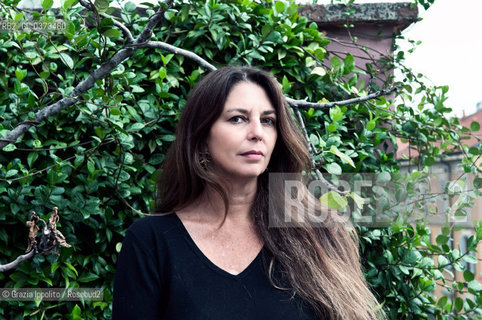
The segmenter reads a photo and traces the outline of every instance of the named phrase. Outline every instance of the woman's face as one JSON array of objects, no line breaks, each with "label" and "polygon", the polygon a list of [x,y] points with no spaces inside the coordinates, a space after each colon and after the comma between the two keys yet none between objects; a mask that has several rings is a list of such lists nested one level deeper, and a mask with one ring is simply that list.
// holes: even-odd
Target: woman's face
[{"label": "woman's face", "polygon": [[228,96],[221,115],[212,126],[207,142],[208,149],[212,159],[214,170],[224,178],[253,178],[259,176],[267,167],[277,139],[276,118],[276,112],[263,88],[251,82],[240,82],[233,87]]}]

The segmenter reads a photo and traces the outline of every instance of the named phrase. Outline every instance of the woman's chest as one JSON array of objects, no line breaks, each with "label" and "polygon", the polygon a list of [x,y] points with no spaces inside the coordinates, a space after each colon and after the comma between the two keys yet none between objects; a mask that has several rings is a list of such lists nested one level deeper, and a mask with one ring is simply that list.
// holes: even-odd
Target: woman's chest
[{"label": "woman's chest", "polygon": [[256,232],[248,228],[244,229],[220,229],[216,230],[208,229],[204,229],[197,226],[186,226],[190,236],[195,245],[206,258],[215,265],[228,273],[235,275],[239,274],[244,270],[252,263],[263,247],[262,241],[259,237]]}]

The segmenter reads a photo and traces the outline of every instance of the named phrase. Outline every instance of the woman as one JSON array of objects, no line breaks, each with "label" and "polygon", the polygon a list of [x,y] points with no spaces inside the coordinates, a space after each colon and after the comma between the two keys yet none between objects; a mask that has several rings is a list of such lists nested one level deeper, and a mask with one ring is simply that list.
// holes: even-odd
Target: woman
[{"label": "woman", "polygon": [[182,113],[175,140],[166,158],[158,187],[155,216],[139,219],[128,229],[118,262],[114,288],[113,319],[208,319],[212,320],[263,319],[375,319],[382,314],[378,303],[365,284],[361,271],[356,236],[352,227],[335,219],[302,187],[295,193],[301,204],[296,211],[285,207],[284,172],[299,181],[303,179],[302,172],[310,172],[310,160],[306,144],[290,113],[279,85],[273,76],[261,70],[245,67],[224,67],[207,75],[192,92]]}]

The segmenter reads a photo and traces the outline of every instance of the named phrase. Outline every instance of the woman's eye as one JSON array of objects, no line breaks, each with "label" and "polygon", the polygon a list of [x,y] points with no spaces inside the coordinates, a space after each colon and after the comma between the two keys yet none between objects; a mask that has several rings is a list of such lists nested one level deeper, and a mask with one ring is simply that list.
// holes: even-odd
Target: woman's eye
[{"label": "woman's eye", "polygon": [[229,121],[233,123],[240,123],[245,120],[242,116],[235,116],[229,119]]},{"label": "woman's eye", "polygon": [[272,126],[275,124],[275,119],[271,118],[265,118],[261,121],[266,124]]}]

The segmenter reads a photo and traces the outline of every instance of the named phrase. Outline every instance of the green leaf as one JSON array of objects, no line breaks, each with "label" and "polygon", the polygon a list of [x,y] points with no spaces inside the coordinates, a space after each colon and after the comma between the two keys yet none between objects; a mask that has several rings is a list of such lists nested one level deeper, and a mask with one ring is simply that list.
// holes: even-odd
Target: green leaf
[{"label": "green leaf", "polygon": [[435,164],[435,158],[434,158],[430,156],[426,158],[424,162],[425,165],[427,166],[431,166]]},{"label": "green leaf", "polygon": [[439,255],[437,259],[438,265],[438,267],[444,267],[448,265],[449,265],[449,261],[445,256],[441,255]]},{"label": "green leaf", "polygon": [[469,289],[474,291],[477,292],[482,291],[482,285],[479,281],[475,280],[469,281],[467,285]]},{"label": "green leaf", "polygon": [[345,196],[341,196],[341,195],[334,191],[329,191],[321,196],[320,198],[320,202],[325,205],[331,208],[336,210],[340,210],[346,207],[348,203],[348,202]]},{"label": "green leaf", "polygon": [[399,265],[398,267],[402,273],[407,274],[405,275],[409,275],[410,273],[409,269],[406,267],[402,265]]},{"label": "green leaf", "polygon": [[438,235],[436,238],[436,242],[438,245],[442,245],[447,243],[450,239],[449,236],[443,235]]},{"label": "green leaf", "polygon": [[16,146],[13,144],[9,144],[5,146],[5,148],[4,146],[2,150],[6,152],[10,152],[16,150]]},{"label": "green leaf", "polygon": [[368,122],[367,121],[366,129],[369,131],[373,130],[376,126],[376,121],[372,120]]},{"label": "green leaf", "polygon": [[[278,56],[278,60],[280,60],[284,58],[285,56],[286,58],[287,52],[287,51],[283,49],[281,49],[277,51]],[[284,78],[286,77],[285,75]],[[284,82],[284,79],[283,80]]]},{"label": "green leaf", "polygon": [[324,68],[320,67],[316,67],[312,70],[311,74],[316,74],[322,77],[326,75],[326,70]]},{"label": "green leaf", "polygon": [[332,145],[329,151],[337,156],[345,162],[349,164],[351,166],[355,168],[357,168],[356,167],[353,161],[349,156],[342,152],[334,145]]},{"label": "green leaf", "polygon": [[444,308],[448,301],[448,297],[447,296],[443,296],[438,300],[437,305],[439,308],[444,309]]},{"label": "green leaf", "polygon": [[264,56],[262,55],[257,51],[252,50],[248,55],[249,56],[253,58],[253,59],[257,59],[262,61],[266,61]]},{"label": "green leaf", "polygon": [[72,313],[71,313],[73,320],[82,320],[81,313],[81,308],[76,304],[72,310]]},{"label": "green leaf", "polygon": [[117,108],[110,108],[109,111],[111,115],[122,115],[122,112]]},{"label": "green leaf", "polygon": [[71,69],[75,68],[74,67],[74,63],[71,57],[66,53],[63,52],[59,54],[63,63],[68,67]]},{"label": "green leaf", "polygon": [[392,180],[391,175],[389,172],[382,172],[378,174],[377,173],[376,181],[379,185],[380,184],[386,183]]},{"label": "green leaf", "polygon": [[464,278],[464,279],[466,282],[470,282],[470,281],[474,280],[474,274],[469,270],[465,270],[463,274]]},{"label": "green leaf", "polygon": [[403,258],[403,262],[407,264],[414,264],[421,259],[421,255],[419,251],[417,250],[413,250],[406,253]]},{"label": "green leaf", "polygon": [[435,119],[433,125],[436,127],[438,127],[443,123],[444,119],[445,118],[439,117]]},{"label": "green leaf", "polygon": [[38,152],[30,152],[27,157],[27,162],[30,168],[32,168],[33,163],[35,162],[38,157]]},{"label": "green leaf", "polygon": [[473,155],[479,155],[480,153],[480,152],[479,148],[475,147],[470,147],[469,149],[469,153]]},{"label": "green leaf", "polygon": [[125,10],[130,12],[136,10],[137,7],[136,4],[130,1],[128,2],[127,2],[124,8]]},{"label": "green leaf", "polygon": [[61,7],[65,9],[69,9],[77,0],[61,0]]},{"label": "green leaf", "polygon": [[51,286],[53,286],[53,283],[51,279],[47,278],[42,278],[44,279],[40,279],[45,282]]},{"label": "green leaf", "polygon": [[93,161],[89,160],[87,163],[87,167],[90,174],[93,174],[95,170],[95,165]]},{"label": "green leaf", "polygon": [[343,174],[342,173],[342,170],[340,166],[336,163],[330,163],[326,165],[325,168],[330,174],[339,175]]},{"label": "green leaf", "polygon": [[15,71],[15,73],[17,80],[21,82],[25,77],[27,74],[27,70],[23,70],[17,67]]},{"label": "green leaf", "polygon": [[164,141],[170,142],[174,141],[176,137],[174,136],[176,135],[171,135],[167,134],[169,135],[165,135],[160,138]]},{"label": "green leaf", "polygon": [[168,21],[172,21],[173,18],[176,17],[177,10],[175,10],[169,9],[171,10],[167,10],[164,14],[165,19]]},{"label": "green leaf", "polygon": [[319,60],[323,60],[326,54],[326,50],[322,48],[317,48],[314,52],[315,57]]},{"label": "green leaf", "polygon": [[48,10],[52,7],[53,3],[53,0],[43,0],[42,3],[42,8],[44,11]]},{"label": "green leaf", "polygon": [[167,65],[174,56],[174,54],[169,54],[165,56],[163,55],[161,55],[161,59],[165,67]]},{"label": "green leaf", "polygon": [[[159,69],[158,74],[159,78],[163,80],[164,79],[167,77],[167,72],[165,68],[163,67]],[[154,74],[155,76],[155,73]]]},{"label": "green leaf", "polygon": [[354,57],[349,53],[348,53],[345,58],[344,61],[344,74],[348,74],[353,71],[353,70],[355,67]]},{"label": "green leaf", "polygon": [[121,32],[119,30],[115,29],[109,29],[105,31],[104,30],[103,34],[108,37],[111,38],[117,37],[120,36]]},{"label": "green leaf", "polygon": [[142,93],[146,91],[141,87],[137,85],[131,85],[132,92],[135,93]]},{"label": "green leaf", "polygon": [[134,123],[129,129],[129,131],[135,132],[140,130],[144,128],[145,126],[145,124],[141,123]]},{"label": "green leaf", "polygon": [[109,6],[109,1],[107,0],[95,0],[94,2],[94,6],[96,10],[100,13],[105,13],[107,10]]},{"label": "green leaf", "polygon": [[74,272],[77,277],[78,275],[78,273],[74,266],[70,263],[68,262],[64,262],[64,263],[68,268]]},{"label": "green leaf", "polygon": [[364,205],[365,204],[369,202],[369,199],[367,202],[367,200],[356,193],[354,192],[348,194],[354,201],[357,207],[361,209]]},{"label": "green leaf", "polygon": [[450,235],[450,230],[451,232],[450,226],[446,225],[442,227],[441,230],[443,235],[448,236]]},{"label": "green leaf", "polygon": [[444,279],[444,278],[443,274],[438,270],[437,269],[433,270],[434,279],[436,279],[434,280]]},{"label": "green leaf", "polygon": [[330,61],[331,66],[332,68],[335,72],[340,69],[341,65],[341,61],[338,57],[334,56],[333,56]]},{"label": "green leaf", "polygon": [[463,308],[463,299],[462,299],[459,297],[457,297],[455,301],[455,310],[456,308],[457,312],[461,312]]},{"label": "green leaf", "polygon": [[14,19],[16,21],[18,21],[22,19],[25,15],[23,12],[21,12],[17,14],[16,15]]},{"label": "green leaf", "polygon": [[477,264],[478,262],[477,258],[475,256],[471,255],[464,255],[462,259],[467,262],[471,264]]},{"label": "green leaf", "polygon": [[283,2],[279,1],[278,0],[275,4],[275,8],[278,13],[280,13],[284,11],[285,9],[285,4]]},{"label": "green leaf", "polygon": [[33,59],[37,58],[38,54],[35,52],[31,51],[27,51],[26,53],[25,51],[25,56],[29,59]]},{"label": "green leaf", "polygon": [[337,130],[337,126],[334,124],[332,123],[328,125],[327,129],[330,133],[335,131]]},{"label": "green leaf", "polygon": [[80,282],[90,282],[98,279],[101,278],[97,275],[89,272],[90,273],[85,273],[80,276],[77,281]]},{"label": "green leaf", "polygon": [[480,130],[480,126],[479,122],[475,121],[473,121],[470,125],[470,127],[471,131],[476,132]]},{"label": "green leaf", "polygon": [[18,170],[16,169],[11,169],[7,171],[5,177],[8,178],[9,178],[18,174]]}]

